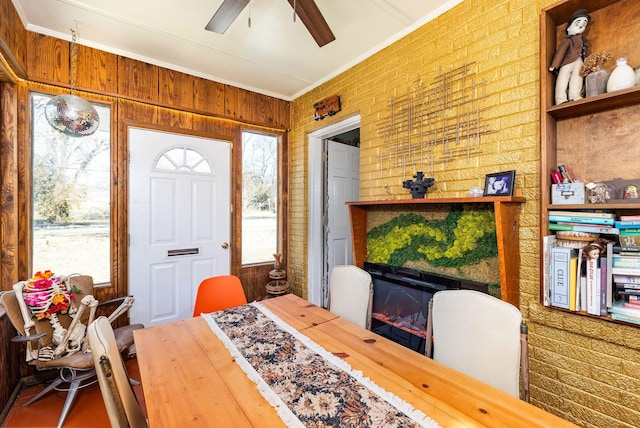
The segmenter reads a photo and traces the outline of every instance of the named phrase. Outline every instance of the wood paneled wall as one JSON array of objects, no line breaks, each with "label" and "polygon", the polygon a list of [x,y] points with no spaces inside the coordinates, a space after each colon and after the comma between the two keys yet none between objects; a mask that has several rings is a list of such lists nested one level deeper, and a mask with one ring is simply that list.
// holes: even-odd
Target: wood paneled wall
[{"label": "wood paneled wall", "polygon": [[[279,206],[287,218],[288,166],[287,132],[290,126],[290,103],[286,101],[80,45],[77,45],[75,88],[79,95],[92,101],[110,105],[112,117],[112,250],[113,257],[112,284],[96,293],[99,301],[127,294],[127,240],[128,196],[127,127],[135,126],[225,140],[233,143],[231,190],[233,207],[241,207],[242,129],[248,129],[271,132],[280,136],[282,143],[282,167],[280,174],[283,198]],[[8,289],[18,280],[28,276],[31,202],[29,93],[33,91],[54,94],[68,92],[72,85],[71,64],[72,47],[70,42],[26,31],[23,26],[10,0],[0,0],[0,54],[18,80],[14,83],[0,83],[0,181],[0,246],[2,261],[0,269],[0,290]],[[233,209],[231,225],[232,264],[231,272],[241,277],[249,300],[263,299],[272,263],[246,267],[241,266],[241,209]],[[5,376],[0,376],[0,406],[5,407],[7,399],[21,373],[19,368],[9,366]],[[4,364],[3,356],[17,352],[4,335],[0,339],[0,363]],[[287,258],[286,238],[283,239],[283,260]],[[288,222],[282,221],[281,232]],[[0,327],[7,331],[6,321]]]}]

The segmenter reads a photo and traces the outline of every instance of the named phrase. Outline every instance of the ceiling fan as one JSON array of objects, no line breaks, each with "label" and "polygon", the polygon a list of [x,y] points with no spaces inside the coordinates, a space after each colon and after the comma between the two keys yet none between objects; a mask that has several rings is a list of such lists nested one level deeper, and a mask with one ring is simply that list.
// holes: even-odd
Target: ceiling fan
[{"label": "ceiling fan", "polygon": [[[294,10],[294,14],[300,17],[303,23],[320,48],[336,39],[314,0],[287,0]],[[204,29],[223,34],[247,5],[250,0],[224,0]]]}]

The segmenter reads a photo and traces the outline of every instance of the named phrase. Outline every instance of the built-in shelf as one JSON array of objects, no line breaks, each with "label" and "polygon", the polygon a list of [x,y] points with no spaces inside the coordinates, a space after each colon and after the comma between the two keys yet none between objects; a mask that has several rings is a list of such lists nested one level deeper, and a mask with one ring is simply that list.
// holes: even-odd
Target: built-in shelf
[{"label": "built-in shelf", "polygon": [[367,221],[368,211],[387,208],[405,209],[413,212],[417,211],[428,212],[428,207],[436,205],[481,204],[493,205],[496,225],[496,233],[500,274],[500,284],[502,299],[519,307],[519,269],[520,265],[519,244],[519,205],[527,200],[521,196],[506,196],[502,197],[433,198],[419,199],[364,201],[347,202],[350,211],[354,262],[358,267],[363,267],[366,260],[367,248]]}]

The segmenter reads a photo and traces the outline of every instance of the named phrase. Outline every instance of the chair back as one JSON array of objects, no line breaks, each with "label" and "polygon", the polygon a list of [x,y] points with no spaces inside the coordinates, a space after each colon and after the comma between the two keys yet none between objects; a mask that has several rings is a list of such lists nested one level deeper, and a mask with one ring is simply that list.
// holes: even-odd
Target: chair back
[{"label": "chair back", "polygon": [[[49,348],[53,349],[61,348],[54,343],[54,329],[49,318],[37,319],[33,317],[21,293],[28,281],[21,281],[13,285],[13,290],[2,293],[0,301],[5,308],[9,319],[16,330],[22,336],[27,336],[41,334],[45,334],[39,341],[40,348]],[[68,313],[57,313],[56,317],[60,324],[69,334],[64,337],[79,340],[85,335],[83,328],[90,320],[92,314],[91,310],[80,309],[84,298],[88,296],[93,302],[93,280],[91,276],[84,275],[66,276],[65,281],[72,293],[71,303],[78,314],[77,321],[73,323],[74,317]],[[31,363],[34,359],[38,359],[35,353],[37,351],[29,341],[27,347],[26,360]],[[59,357],[58,353],[63,351],[62,347],[55,357]],[[75,336],[72,330],[76,330]]]},{"label": "chair back", "polygon": [[112,427],[149,427],[144,414],[137,400],[118,349],[114,333],[110,323],[106,317],[100,316],[94,322],[90,324],[87,331],[100,388],[108,415]]},{"label": "chair back", "polygon": [[433,359],[512,395],[519,398],[521,346],[521,327],[522,317],[520,312],[515,306],[487,294],[471,290],[445,290],[434,293],[432,308],[429,313],[429,321],[433,334]]},{"label": "chair back", "polygon": [[370,329],[371,325],[371,315],[373,296],[373,285],[371,275],[364,270],[356,266],[350,265],[338,265],[333,268],[330,276],[329,285],[329,298],[328,309],[333,313],[347,320],[364,328]]},{"label": "chair back", "polygon": [[237,276],[231,275],[209,277],[199,284],[195,301],[193,316],[198,316],[202,313],[208,313],[242,305],[247,303],[247,299],[240,280]]}]

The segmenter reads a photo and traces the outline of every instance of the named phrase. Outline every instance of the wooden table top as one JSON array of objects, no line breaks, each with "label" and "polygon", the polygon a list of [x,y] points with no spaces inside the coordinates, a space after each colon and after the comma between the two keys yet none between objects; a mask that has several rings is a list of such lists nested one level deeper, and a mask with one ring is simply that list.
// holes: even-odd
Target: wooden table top
[{"label": "wooden table top", "polygon": [[[288,294],[261,302],[269,310],[293,327],[345,361],[386,390],[397,395],[445,427],[512,427],[516,426],[539,427],[576,427],[570,423],[547,412],[436,362],[422,355],[348,322],[292,294]],[[284,427],[283,422],[234,360],[203,318],[197,317],[181,321],[134,331],[135,342],[150,428],[186,426],[262,427]]]}]

